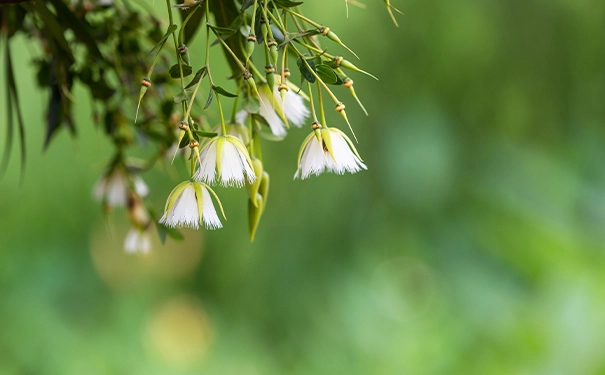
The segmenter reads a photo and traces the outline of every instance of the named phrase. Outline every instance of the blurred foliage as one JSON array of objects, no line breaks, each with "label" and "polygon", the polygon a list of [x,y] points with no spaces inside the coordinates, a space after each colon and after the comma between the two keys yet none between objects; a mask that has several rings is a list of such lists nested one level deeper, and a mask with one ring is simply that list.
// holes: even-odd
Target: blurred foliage
[{"label": "blurred foliage", "polygon": [[[10,165],[0,189],[0,297],[0,374],[326,374],[605,374],[605,272],[605,172],[600,161],[605,160],[605,46],[599,37],[605,33],[605,2],[594,0],[469,0],[402,0],[393,4],[404,13],[396,30],[381,5],[367,1],[365,11],[351,6],[347,21],[343,2],[308,1],[309,15],[320,21],[328,13],[337,21],[331,25],[381,81],[361,78],[355,83],[371,117],[352,107],[350,116],[370,171],[351,176],[323,176],[302,182],[292,182],[299,142],[307,135],[299,132],[268,150],[268,166],[278,178],[273,178],[272,197],[253,245],[246,240],[245,191],[221,189],[220,193],[235,203],[226,207],[229,225],[219,232],[186,233],[186,243],[155,244],[149,257],[134,257],[123,254],[121,214],[104,219],[90,198],[91,187],[112,149],[90,124],[91,109],[81,85],[74,85],[73,117],[81,133],[76,143],[62,132],[42,157],[43,109],[49,93],[39,91],[31,78],[36,68],[26,63],[37,53],[23,36],[17,37],[24,47],[11,50],[19,71],[16,77],[31,153],[23,183],[19,184],[19,167]],[[150,199],[161,205],[165,192],[179,179],[153,170],[144,175],[154,190]]]}]

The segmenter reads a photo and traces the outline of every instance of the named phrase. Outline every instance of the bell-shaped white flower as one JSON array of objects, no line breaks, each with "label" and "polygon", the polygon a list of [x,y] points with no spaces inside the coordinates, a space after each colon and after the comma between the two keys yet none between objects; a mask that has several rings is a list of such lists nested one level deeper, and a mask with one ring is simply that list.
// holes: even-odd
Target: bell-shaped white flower
[{"label": "bell-shaped white flower", "polygon": [[146,254],[150,252],[151,248],[151,242],[150,235],[148,230],[136,228],[130,229],[125,238],[124,245],[124,249],[126,253],[139,253]]},{"label": "bell-shaped white flower", "polygon": [[317,130],[306,138],[299,153],[298,162],[298,169],[293,178],[306,179],[313,174],[318,175],[326,171],[338,174],[343,174],[346,172],[355,173],[363,169],[367,169],[366,165],[363,163],[352,142],[343,132],[336,128],[329,128],[325,127]]},{"label": "bell-shaped white flower", "polygon": [[213,138],[205,145],[200,154],[200,160],[199,167],[193,177],[194,181],[202,181],[212,185],[218,180],[224,186],[235,186],[239,187],[243,186],[246,182],[251,183],[255,181],[256,177],[253,170],[251,159],[245,146],[239,138],[231,135],[226,135]]},{"label": "bell-shaped white flower", "polygon": [[210,193],[215,197],[224,216],[221,204],[217,196],[211,188],[203,183],[197,182],[186,181],[175,187],[169,196],[165,206],[164,213],[159,222],[169,227],[190,228],[198,229],[202,224],[208,229],[215,229],[222,228],[222,224],[218,216],[211,198]]},{"label": "bell-shaped white flower", "polygon": [[124,207],[128,204],[129,196],[129,192],[133,189],[139,196],[143,197],[147,195],[149,190],[147,186],[140,176],[128,172],[125,166],[117,166],[106,173],[99,179],[95,185],[93,192],[95,198],[110,207]]},{"label": "bell-shaped white flower", "polygon": [[[279,137],[283,137],[287,135],[285,120],[297,127],[301,127],[305,123],[305,119],[309,116],[309,111],[304,102],[304,98],[292,90],[287,90],[283,104],[277,86],[273,87],[273,93],[267,84],[259,87],[259,99],[261,103],[258,112],[266,121],[274,135]],[[244,124],[248,115],[247,111],[240,111],[237,115],[237,121]]]},{"label": "bell-shaped white flower", "polygon": [[291,89],[286,92],[285,98],[282,105],[282,100],[280,94],[276,87],[274,90],[274,95],[278,102],[282,106],[283,112],[290,124],[300,128],[302,126],[306,123],[306,120],[309,115],[309,110],[305,104],[302,96],[296,93]]}]

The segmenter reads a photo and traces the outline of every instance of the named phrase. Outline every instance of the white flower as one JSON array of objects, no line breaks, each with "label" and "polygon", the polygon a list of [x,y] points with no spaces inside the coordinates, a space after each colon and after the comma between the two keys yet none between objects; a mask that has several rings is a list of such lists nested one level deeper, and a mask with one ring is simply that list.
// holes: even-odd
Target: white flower
[{"label": "white flower", "polygon": [[139,253],[146,254],[150,252],[151,246],[151,241],[150,236],[147,230],[143,230],[136,228],[132,228],[127,234],[125,238],[124,245],[124,249],[126,253]]},{"label": "white flower", "polygon": [[118,166],[105,174],[96,183],[93,191],[94,197],[98,200],[111,207],[125,207],[128,203],[129,193],[132,186],[137,194],[143,197],[148,194],[148,188],[144,181],[137,175],[127,173],[126,167]]},{"label": "white flower", "polygon": [[202,181],[212,185],[218,179],[223,186],[243,186],[246,182],[251,183],[255,182],[256,177],[252,168],[250,157],[246,148],[240,139],[231,135],[219,136],[212,139],[205,145],[200,154],[200,165],[193,177],[194,181]]},{"label": "white flower", "polygon": [[[289,122],[297,127],[300,127],[306,123],[306,119],[309,115],[309,110],[305,105],[303,97],[297,94],[291,89],[286,92],[286,95],[282,107],[285,115]],[[281,97],[276,87],[274,90],[274,95],[277,99],[279,104],[282,104]]]},{"label": "white flower", "polygon": [[336,128],[329,128],[325,127],[316,133],[311,133],[304,141],[299,154],[298,161],[298,169],[293,178],[307,179],[312,174],[318,175],[326,171],[338,174],[344,174],[345,172],[354,173],[367,168],[362,162],[351,140],[341,131]]},{"label": "white flower", "polygon": [[[305,106],[303,97],[297,94],[292,90],[287,90],[283,104],[277,86],[275,86],[272,93],[267,84],[259,88],[259,98],[261,102],[259,109],[259,115],[263,117],[267,122],[273,134],[279,137],[283,137],[287,135],[285,120],[298,127],[302,126],[309,114],[309,109]],[[244,123],[249,113],[245,111],[240,111],[237,115],[237,122]]]},{"label": "white flower", "polygon": [[215,193],[206,185],[202,183],[186,181],[180,184],[173,190],[169,196],[166,204],[164,214],[158,222],[169,227],[185,227],[198,229],[201,223],[208,229],[214,229],[221,228],[222,225],[216,211],[209,192],[213,194],[218,203],[222,212],[222,207]]}]

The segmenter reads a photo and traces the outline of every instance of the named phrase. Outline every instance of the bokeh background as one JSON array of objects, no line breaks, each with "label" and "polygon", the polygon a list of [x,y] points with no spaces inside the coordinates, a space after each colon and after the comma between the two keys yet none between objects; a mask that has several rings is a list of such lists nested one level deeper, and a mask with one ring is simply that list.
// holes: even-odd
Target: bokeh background
[{"label": "bokeh background", "polygon": [[[346,20],[344,1],[306,0],[304,8],[311,17],[330,26],[362,59],[359,65],[377,75],[381,81],[354,75],[358,93],[371,114],[368,118],[349,99],[348,112],[360,141],[358,148],[370,170],[346,176],[324,175],[304,181],[292,181],[298,150],[307,130],[293,130],[284,142],[264,145],[266,168],[273,176],[269,202],[254,243],[248,241],[245,190],[217,189],[229,218],[221,231],[187,231],[185,242],[155,243],[149,256],[125,255],[121,246],[128,224],[120,210],[106,218],[91,197],[91,189],[112,150],[102,131],[92,125],[87,93],[76,87],[77,140],[62,131],[47,151],[42,153],[44,106],[48,93],[37,89],[30,60],[38,48],[25,40],[12,46],[27,127],[28,161],[21,184],[17,152],[0,186],[0,375],[215,374],[260,375],[277,374],[563,374],[605,374],[605,43],[605,1],[593,0],[392,0],[405,13],[396,29],[379,0],[367,0],[365,10],[352,6]],[[150,199],[159,208],[181,172],[157,168],[143,175],[152,189]],[[162,14],[163,1],[146,1]],[[5,105],[4,90],[0,90],[0,104]],[[332,124],[345,128],[336,116]]]}]

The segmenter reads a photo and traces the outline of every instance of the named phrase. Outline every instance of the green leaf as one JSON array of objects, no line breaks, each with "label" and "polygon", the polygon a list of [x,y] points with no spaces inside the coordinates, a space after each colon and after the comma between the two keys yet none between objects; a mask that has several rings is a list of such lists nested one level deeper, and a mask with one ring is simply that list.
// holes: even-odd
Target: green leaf
[{"label": "green leaf", "polygon": [[202,79],[207,75],[207,66],[204,66],[196,72],[196,73],[192,80],[185,88],[186,89],[190,88],[195,85]]},{"label": "green leaf", "polygon": [[217,134],[219,133],[212,132],[208,132],[196,130],[192,131],[200,137],[205,138],[213,138],[219,135]]},{"label": "green leaf", "polygon": [[183,137],[179,143],[179,148],[183,148],[189,145],[190,143],[190,139],[188,133],[189,132],[185,132]]},{"label": "green leaf", "polygon": [[316,70],[318,75],[321,79],[323,81],[327,84],[334,85],[342,85],[343,81],[339,77],[337,73],[330,67],[324,64],[316,65]]},{"label": "green leaf", "polygon": [[220,27],[212,25],[209,25],[212,30],[217,34],[220,36],[224,36],[227,37],[232,35],[236,33],[237,31],[237,27],[236,29],[232,29],[227,27]]},{"label": "green leaf", "polygon": [[271,1],[278,7],[283,8],[290,8],[298,6],[304,3],[302,2],[298,2],[287,0],[275,0]]},{"label": "green leaf", "polygon": [[[177,79],[181,77],[180,72],[179,64],[175,64],[169,69],[169,73],[171,77]],[[184,63],[182,63],[182,67],[183,77],[186,77],[192,74],[193,70],[192,67]]]},{"label": "green leaf", "polygon": [[154,53],[152,52],[158,48],[160,48],[161,49],[168,38],[169,36],[177,30],[177,25],[173,24],[171,25],[170,25],[166,32],[160,41],[150,50],[149,54]]},{"label": "green leaf", "polygon": [[173,239],[179,241],[183,240],[185,238],[184,237],[180,231],[174,228],[171,228],[163,224],[158,223],[156,226],[158,233],[159,236],[162,243],[163,244],[165,244],[166,238],[168,236]]},{"label": "green leaf", "polygon": [[220,86],[212,86],[213,90],[218,94],[225,96],[225,97],[234,98],[238,96],[237,94],[230,93]]},{"label": "green leaf", "polygon": [[207,109],[210,105],[213,99],[214,95],[214,90],[210,90],[209,93],[207,101],[204,107],[204,110]]},{"label": "green leaf", "polygon": [[247,9],[251,6],[253,5],[256,0],[244,0],[242,6],[240,10],[242,12]]},{"label": "green leaf", "polygon": [[[309,68],[309,67],[314,71],[316,72],[316,65],[314,60],[312,59],[308,60],[302,60],[304,59],[300,56],[297,60],[297,64],[301,73],[303,79],[305,79],[311,83],[315,83],[316,79],[314,75]],[[307,54],[303,55],[306,57],[311,57]]]}]

